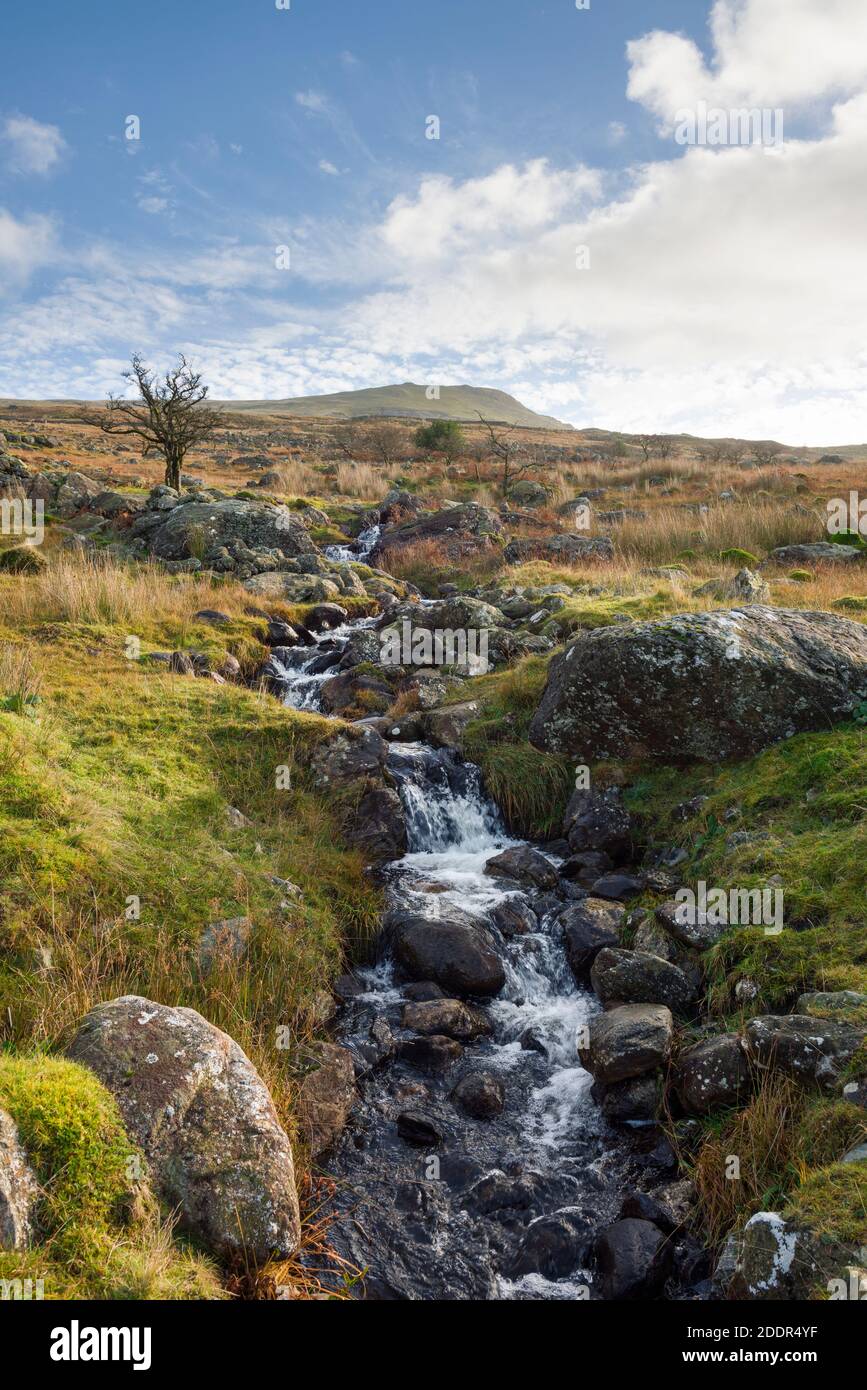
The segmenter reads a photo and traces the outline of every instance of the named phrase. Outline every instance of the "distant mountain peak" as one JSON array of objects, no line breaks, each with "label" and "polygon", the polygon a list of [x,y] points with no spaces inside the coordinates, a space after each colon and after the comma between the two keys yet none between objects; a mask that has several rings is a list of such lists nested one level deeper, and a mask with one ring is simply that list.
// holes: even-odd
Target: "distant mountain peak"
[{"label": "distant mountain peak", "polygon": [[408,381],[400,384],[319,395],[276,400],[242,401],[223,401],[218,403],[228,411],[269,415],[292,415],[304,418],[333,418],[356,419],[370,418],[445,419],[477,424],[479,415],[492,422],[529,428],[572,430],[572,426],[533,411],[506,392],[497,389],[467,385],[429,386]]}]

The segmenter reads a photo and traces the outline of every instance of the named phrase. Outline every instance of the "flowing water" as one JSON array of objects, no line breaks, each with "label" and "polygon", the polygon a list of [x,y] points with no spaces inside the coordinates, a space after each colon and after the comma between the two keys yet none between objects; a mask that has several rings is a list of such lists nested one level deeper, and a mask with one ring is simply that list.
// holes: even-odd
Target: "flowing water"
[{"label": "flowing water", "polygon": [[[485,862],[515,842],[507,833],[496,808],[484,793],[477,769],[452,752],[417,743],[391,744],[388,767],[402,799],[408,827],[408,853],[383,871],[390,906],[438,921],[456,914],[480,919],[493,931],[505,964],[506,984],[500,995],[483,1007],[494,1028],[491,1036],[467,1044],[461,1058],[445,1072],[421,1070],[400,1056],[400,1043],[411,1036],[400,1024],[407,996],[387,954],[374,966],[357,972],[357,991],[346,1000],[336,1038],[354,1054],[361,1095],[349,1127],[327,1165],[338,1181],[338,1215],[332,1234],[340,1253],[366,1272],[367,1297],[423,1299],[565,1299],[594,1295],[592,1274],[579,1263],[549,1279],[537,1273],[509,1274],[512,1257],[531,1224],[556,1213],[594,1230],[614,1220],[633,1158],[627,1141],[610,1131],[590,1093],[592,1078],[577,1061],[576,1033],[599,1007],[593,994],[574,983],[555,920],[568,902],[485,874]],[[317,709],[320,684],[335,668],[353,624],[323,636],[316,649],[298,648],[285,670],[285,701],[296,708]],[[492,1120],[471,1119],[450,1098],[456,1082],[473,1071],[494,1074],[502,1083],[506,1097],[503,1112]],[[530,930],[506,937],[492,924],[491,911],[508,902],[533,908]],[[415,1146],[398,1136],[396,1118],[406,1110],[426,1117],[439,1141]]]}]

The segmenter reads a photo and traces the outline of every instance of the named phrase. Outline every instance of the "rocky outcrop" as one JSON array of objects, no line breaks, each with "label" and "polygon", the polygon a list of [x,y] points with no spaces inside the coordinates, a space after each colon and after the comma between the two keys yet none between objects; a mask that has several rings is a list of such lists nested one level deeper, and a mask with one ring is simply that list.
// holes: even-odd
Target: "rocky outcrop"
[{"label": "rocky outcrop", "polygon": [[337,737],[317,748],[310,763],[316,790],[339,801],[347,842],[376,862],[398,858],[406,849],[406,818],[400,798],[392,783],[386,764],[389,750],[385,740],[373,728],[356,726],[351,732],[341,732]]},{"label": "rocky outcrop", "polygon": [[[288,558],[317,551],[301,519],[285,506],[228,498],[215,501],[199,501],[178,496],[173,507],[159,512],[160,524],[146,530],[150,552],[160,558],[174,560],[187,559],[199,549],[205,553],[230,541],[242,541],[252,550],[273,550]],[[142,524],[138,521],[131,529],[133,535],[141,534]]]},{"label": "rocky outcrop", "polygon": [[40,1195],[39,1183],[19,1139],[17,1128],[11,1116],[0,1108],[0,1250],[19,1251],[28,1249],[33,1235],[35,1207]]},{"label": "rocky outcrop", "polygon": [[544,751],[569,754],[588,762],[605,758],[635,758],[673,763],[746,757],[799,732],[825,728],[848,717],[867,693],[867,627],[827,613],[778,610],[757,605],[720,612],[687,614],[646,622],[599,629],[583,635],[551,663],[547,687],[530,728],[530,742]]},{"label": "rocky outcrop", "polygon": [[502,535],[502,524],[496,513],[474,502],[443,508],[439,511],[422,514],[385,529],[373,552],[373,559],[376,564],[391,551],[426,540],[439,540],[445,551],[457,559],[462,555],[490,547],[494,538]]},{"label": "rocky outcrop", "polygon": [[833,566],[850,565],[857,562],[865,554],[860,548],[831,542],[817,542],[808,544],[796,544],[777,548],[772,552],[765,563],[797,569],[813,566]]},{"label": "rocky outcrop", "polygon": [[261,1263],[274,1254],[288,1258],[299,1244],[300,1224],[291,1145],[280,1124],[268,1091],[248,1058],[235,1042],[192,1009],[172,1008],[135,996],[125,996],[97,1006],[84,1018],[66,1053],[94,1072],[116,1099],[128,1132],[148,1158],[156,1189],[167,1204],[177,1209],[182,1225],[215,1252],[244,1254],[248,1260]]}]

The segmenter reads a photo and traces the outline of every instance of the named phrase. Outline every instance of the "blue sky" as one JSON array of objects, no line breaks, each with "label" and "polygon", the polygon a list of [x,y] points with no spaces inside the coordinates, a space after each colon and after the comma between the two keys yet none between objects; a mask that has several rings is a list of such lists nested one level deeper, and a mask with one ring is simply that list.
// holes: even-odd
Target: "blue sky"
[{"label": "blue sky", "polygon": [[[271,398],[407,380],[495,385],[575,424],[781,437],[794,444],[867,440],[863,337],[867,29],[863,0],[757,0],[591,0],[587,10],[568,0],[436,0],[293,0],[286,11],[270,0],[153,0],[145,7],[48,2],[6,8],[0,23],[5,72],[0,102],[0,395],[96,397],[113,388],[134,349],[161,365],[181,348],[196,358],[219,397]],[[786,113],[782,147],[687,148],[673,137],[674,114],[704,102],[724,111],[742,103]],[[140,120],[140,140],[125,138],[131,116]],[[431,116],[438,117],[440,139],[425,138]]]}]

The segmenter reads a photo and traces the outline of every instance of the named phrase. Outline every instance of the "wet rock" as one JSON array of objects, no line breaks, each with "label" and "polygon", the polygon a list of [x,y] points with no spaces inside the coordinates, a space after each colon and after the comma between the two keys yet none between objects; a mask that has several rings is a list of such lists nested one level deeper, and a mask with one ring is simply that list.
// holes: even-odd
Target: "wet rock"
[{"label": "wet rock", "polygon": [[633,1192],[624,1199],[619,1215],[620,1219],[637,1219],[651,1222],[666,1234],[672,1234],[681,1224],[668,1207],[654,1195],[642,1192]]},{"label": "wet rock", "polygon": [[597,879],[590,887],[593,896],[614,901],[623,901],[640,895],[644,890],[644,881],[628,874],[616,873],[611,873]]},{"label": "wet rock", "polygon": [[265,1086],[240,1046],[192,1009],[167,1007],[133,995],[96,1006],[83,1020],[66,1054],[92,1070],[115,1097],[128,1132],[146,1154],[156,1187],[165,1202],[178,1209],[182,1225],[214,1251],[243,1253],[250,1261],[263,1262],[273,1254],[290,1257],[300,1240],[300,1222],[291,1148]]},{"label": "wet rock", "polygon": [[35,1207],[40,1195],[38,1180],[20,1143],[17,1128],[11,1116],[0,1108],[0,1251],[22,1251],[28,1249],[33,1236]]},{"label": "wet rock", "polygon": [[711,1038],[682,1053],[678,1059],[675,1080],[675,1087],[679,1100],[686,1111],[698,1115],[707,1114],[717,1108],[738,1106],[743,1103],[749,1094],[751,1086],[750,1069],[743,1044],[737,1035],[728,1034]]},{"label": "wet rock", "polygon": [[484,870],[486,875],[511,878],[543,890],[549,890],[557,887],[558,875],[556,870],[545,856],[528,846],[519,846],[508,849],[487,861]]},{"label": "wet rock", "polygon": [[495,907],[491,914],[492,921],[503,936],[507,939],[538,931],[538,916],[524,900],[520,899],[509,899]]},{"label": "wet rock", "polygon": [[484,1120],[495,1118],[502,1113],[505,1101],[505,1093],[503,1085],[498,1077],[488,1072],[473,1072],[462,1078],[452,1092],[452,1099],[466,1114],[473,1118]]},{"label": "wet rock", "polygon": [[432,980],[448,992],[463,996],[491,996],[500,992],[505,982],[505,971],[492,933],[484,924],[466,914],[454,913],[449,917],[434,919],[409,911],[398,910],[386,914],[384,929],[398,963],[411,979]]},{"label": "wet rock", "polygon": [[614,863],[630,854],[632,846],[632,819],[622,802],[622,793],[618,787],[613,787],[600,791],[576,790],[568,803],[563,824],[563,832],[574,854],[578,856],[589,851],[606,853]]},{"label": "wet rock", "polygon": [[600,1273],[603,1296],[608,1300],[617,1301],[652,1297],[660,1291],[670,1271],[672,1252],[669,1240],[655,1224],[645,1220],[627,1218],[617,1222],[600,1234],[596,1244],[596,1255]]},{"label": "wet rock", "polygon": [[754,1017],[746,1024],[746,1044],[749,1056],[760,1064],[780,1070],[803,1084],[813,1084],[828,1092],[837,1089],[847,1065],[858,1049],[865,1035],[865,1030],[845,1023],[796,1015]]},{"label": "wet rock", "polygon": [[494,1170],[483,1177],[464,1194],[461,1205],[466,1209],[479,1215],[490,1215],[504,1211],[525,1211],[531,1208],[538,1192],[540,1181],[538,1175],[526,1174],[511,1176],[499,1170]]},{"label": "wet rock", "polygon": [[443,1035],[462,1041],[469,1041],[481,1036],[489,1035],[492,1031],[492,1024],[481,1012],[456,999],[440,999],[426,1002],[411,1003],[404,1006],[402,1016],[402,1026],[423,1035]]},{"label": "wet rock", "polygon": [[565,950],[569,964],[578,983],[584,983],[589,979],[590,971],[597,955],[602,949],[619,945],[619,932],[623,921],[624,911],[621,905],[588,897],[566,909],[557,920],[563,929]]},{"label": "wet rock", "polygon": [[752,755],[780,740],[845,719],[867,694],[867,631],[862,624],[830,614],[747,605],[740,609],[679,615],[651,621],[597,629],[583,635],[550,663],[548,685],[530,727],[530,743],[544,751],[571,755],[588,764],[597,759],[643,757],[667,763],[715,762]]},{"label": "wet rock", "polygon": [[352,1054],[346,1048],[322,1041],[313,1048],[314,1069],[306,1074],[299,1089],[298,1106],[299,1119],[313,1158],[318,1159],[331,1148],[343,1132],[356,1099],[355,1076]]},{"label": "wet rock", "polygon": [[403,988],[403,994],[410,1001],[420,1003],[443,999],[446,997],[441,987],[431,981],[408,982]]},{"label": "wet rock", "polygon": [[521,1050],[536,1052],[547,1059],[549,1052],[548,1041],[540,1028],[530,1024],[521,1034],[519,1039]]},{"label": "wet rock", "polygon": [[619,1123],[632,1122],[650,1123],[658,1117],[662,1096],[662,1087],[658,1075],[651,1074],[633,1078],[602,1087],[601,1108],[604,1115],[609,1121]]},{"label": "wet rock", "polygon": [[463,1053],[463,1045],[456,1040],[442,1035],[433,1035],[400,1041],[397,1045],[397,1051],[402,1060],[425,1072],[442,1072],[447,1070],[459,1060]]},{"label": "wet rock", "polygon": [[665,1064],[669,1057],[673,1036],[673,1019],[670,1010],[663,1005],[627,1004],[594,1017],[590,1020],[588,1047],[579,1051],[582,1063],[600,1081],[606,1085],[645,1074]]},{"label": "wet rock", "polygon": [[586,1263],[593,1247],[593,1233],[589,1223],[576,1214],[563,1212],[539,1218],[532,1223],[513,1255],[503,1267],[505,1278],[515,1281],[529,1274],[539,1274],[552,1281],[564,1278]]},{"label": "wet rock", "polygon": [[348,610],[336,603],[319,603],[306,614],[305,625],[312,633],[319,633],[323,631],[330,631],[343,625],[348,620]]},{"label": "wet rock", "polygon": [[398,1115],[396,1123],[399,1136],[407,1142],[411,1144],[426,1148],[436,1147],[443,1142],[443,1134],[434,1121],[422,1112],[416,1111],[406,1111]]},{"label": "wet rock", "polygon": [[611,858],[603,852],[590,851],[567,858],[560,866],[560,876],[568,881],[574,881],[588,889],[609,871],[613,866]]},{"label": "wet rock", "polygon": [[606,947],[595,957],[590,976],[593,988],[603,1005],[608,1006],[615,1003],[649,1003],[666,1005],[674,1012],[686,1012],[695,998],[694,988],[683,972],[675,965],[657,956],[644,952]]}]

